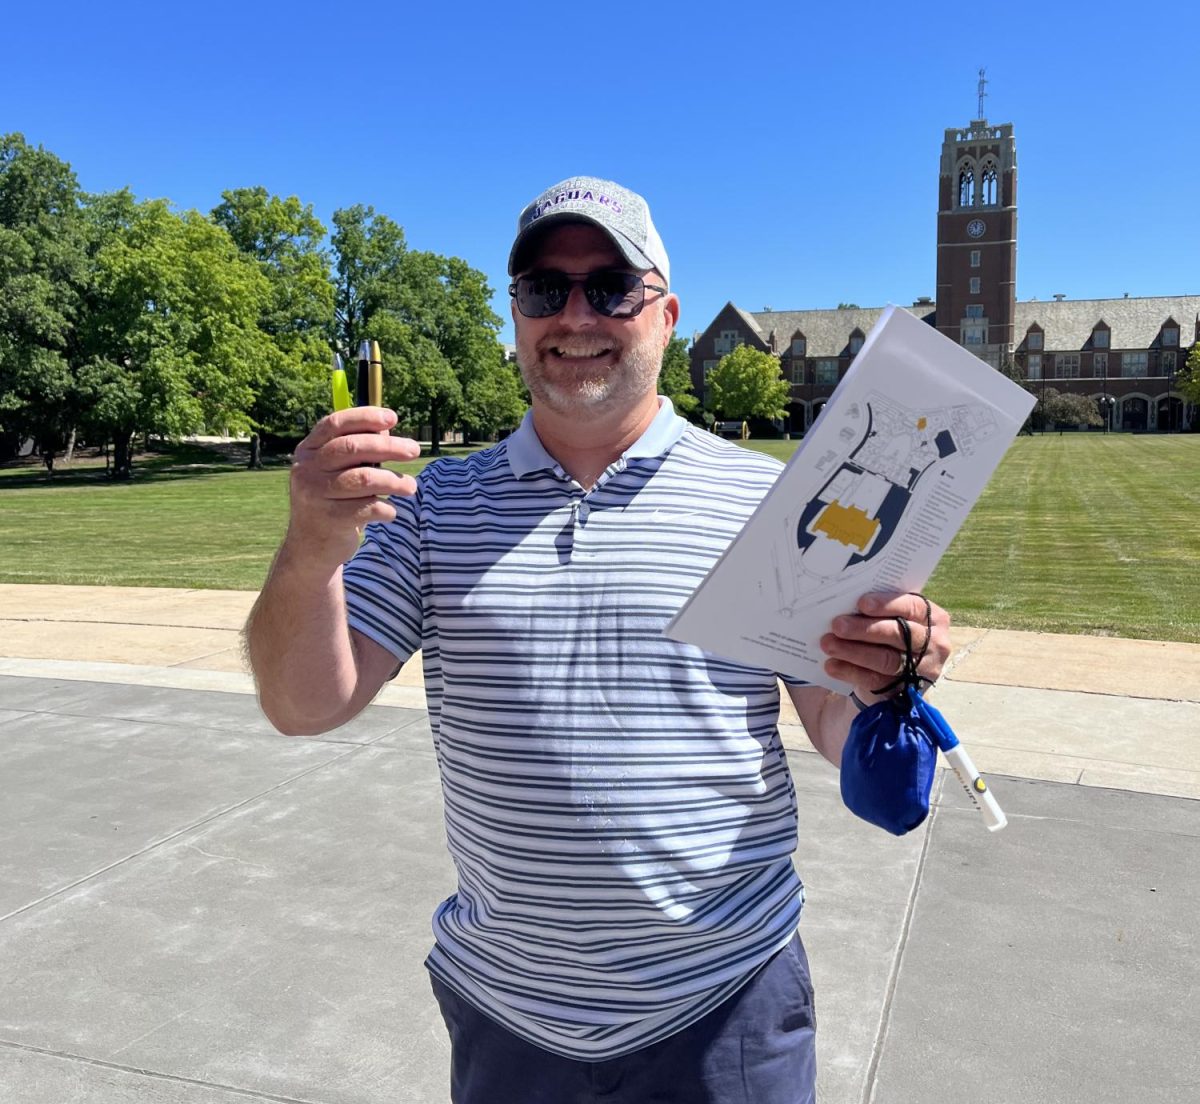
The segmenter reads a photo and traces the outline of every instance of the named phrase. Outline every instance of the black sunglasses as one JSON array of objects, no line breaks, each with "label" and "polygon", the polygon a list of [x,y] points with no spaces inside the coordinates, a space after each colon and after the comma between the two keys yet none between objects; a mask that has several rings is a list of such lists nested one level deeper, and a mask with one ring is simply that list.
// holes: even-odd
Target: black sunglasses
[{"label": "black sunglasses", "polygon": [[545,318],[559,313],[566,307],[572,288],[581,284],[587,303],[598,313],[607,317],[626,319],[636,317],[644,307],[646,289],[667,295],[667,288],[648,284],[638,275],[617,270],[601,270],[579,275],[551,270],[518,276],[508,289],[522,315],[529,318]]}]

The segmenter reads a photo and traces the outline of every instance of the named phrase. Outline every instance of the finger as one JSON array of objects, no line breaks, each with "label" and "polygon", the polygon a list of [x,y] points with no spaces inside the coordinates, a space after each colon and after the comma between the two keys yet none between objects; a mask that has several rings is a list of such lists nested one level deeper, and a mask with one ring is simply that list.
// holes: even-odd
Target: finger
[{"label": "finger", "polygon": [[823,668],[830,677],[850,685],[856,695],[865,702],[870,703],[896,696],[897,692],[895,688],[887,690],[881,694],[876,692],[886,688],[893,680],[893,676],[866,669],[843,660],[829,659],[824,662]]},{"label": "finger", "polygon": [[903,641],[901,632],[893,617],[874,618],[858,614],[845,614],[834,618],[830,626],[830,631],[842,639],[903,648]]},{"label": "finger", "polygon": [[[861,614],[871,617],[893,617],[898,616],[914,623],[924,625],[926,620],[926,601],[920,595],[908,593],[888,592],[872,592],[862,596],[857,603],[857,609]],[[930,601],[929,610],[931,620],[937,623],[940,617],[946,624],[949,620],[948,613],[941,607]]]},{"label": "finger", "polygon": [[831,658],[861,671],[863,677],[869,676],[878,684],[880,676],[891,678],[903,671],[904,661],[903,651],[889,646],[882,646],[848,641],[831,634],[825,634],[820,641],[820,648]]},{"label": "finger", "polygon": [[318,468],[327,471],[338,471],[355,466],[393,461],[400,462],[415,459],[420,453],[419,445],[411,440],[378,433],[356,433],[336,437],[312,454]]},{"label": "finger", "polygon": [[416,482],[412,477],[393,472],[385,468],[359,466],[324,476],[321,497],[341,500],[393,495],[410,495],[416,491]]},{"label": "finger", "polygon": [[397,414],[388,408],[365,406],[349,408],[335,412],[320,419],[299,447],[317,450],[336,438],[349,433],[380,433],[391,430],[397,423]]},{"label": "finger", "polygon": [[337,501],[331,499],[328,503],[330,520],[334,525],[361,526],[372,523],[385,523],[394,520],[396,516],[396,507],[385,499],[378,498],[345,500]]}]

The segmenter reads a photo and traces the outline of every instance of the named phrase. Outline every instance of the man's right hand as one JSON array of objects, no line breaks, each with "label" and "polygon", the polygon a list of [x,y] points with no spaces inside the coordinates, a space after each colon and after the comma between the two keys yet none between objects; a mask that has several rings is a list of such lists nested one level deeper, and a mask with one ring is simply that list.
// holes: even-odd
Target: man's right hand
[{"label": "man's right hand", "polygon": [[367,465],[412,460],[420,456],[420,446],[411,439],[389,436],[398,419],[394,411],[379,407],[353,407],[323,417],[296,449],[290,475],[290,519],[284,543],[293,561],[298,557],[310,568],[332,573],[356,552],[362,528],[369,522],[388,522],[396,516],[395,508],[381,495],[413,495],[418,487],[414,477]]}]

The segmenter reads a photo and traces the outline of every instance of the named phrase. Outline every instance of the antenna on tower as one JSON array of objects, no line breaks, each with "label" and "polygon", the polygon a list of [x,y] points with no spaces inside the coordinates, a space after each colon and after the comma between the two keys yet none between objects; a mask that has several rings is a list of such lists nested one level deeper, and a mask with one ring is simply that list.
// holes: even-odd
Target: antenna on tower
[{"label": "antenna on tower", "polygon": [[978,72],[979,76],[978,87],[978,110],[977,119],[982,120],[986,119],[984,103],[987,94],[985,89],[987,84],[986,73],[986,69],[981,67]]}]

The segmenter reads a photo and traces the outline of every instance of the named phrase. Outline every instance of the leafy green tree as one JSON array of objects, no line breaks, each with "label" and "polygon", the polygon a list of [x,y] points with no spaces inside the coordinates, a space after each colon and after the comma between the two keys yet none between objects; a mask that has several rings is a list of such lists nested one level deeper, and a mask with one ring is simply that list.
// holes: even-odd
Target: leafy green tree
[{"label": "leafy green tree", "polygon": [[381,310],[389,309],[399,313],[402,297],[402,274],[406,245],[402,228],[386,216],[376,213],[371,206],[357,205],[335,211],[332,217],[334,228],[331,239],[334,255],[335,323],[334,344],[348,359],[353,359],[363,338],[381,340],[371,330],[372,321]]},{"label": "leafy green tree", "polygon": [[81,402],[71,358],[81,292],[87,281],[86,232],[80,206],[81,194],[70,166],[41,147],[34,148],[16,133],[0,136],[0,428],[12,445],[32,436],[51,474],[57,451],[80,418]]},{"label": "leafy green tree", "polygon": [[114,441],[114,478],[129,478],[132,469],[131,441],[137,431],[175,436],[211,428],[246,429],[264,354],[274,345],[257,326],[271,299],[271,286],[254,261],[241,254],[226,231],[195,211],[177,214],[162,199],[114,208],[111,235],[99,249],[84,342],[91,355],[80,370],[80,384],[89,401],[88,423]]},{"label": "leafy green tree", "polygon": [[396,410],[402,424],[417,428],[429,420],[432,427],[432,451],[437,454],[443,422],[437,420],[443,411],[457,411],[462,401],[462,387],[451,365],[434,341],[400,319],[398,314],[386,310],[377,313],[371,327],[383,351],[385,403]]},{"label": "leafy green tree", "polygon": [[370,208],[356,207],[334,212],[335,285],[338,342],[351,353],[363,337],[379,341],[385,357],[385,395],[410,425],[430,425],[432,452],[440,452],[440,440],[446,427],[461,423],[465,429],[483,432],[517,421],[525,405],[519,381],[504,360],[498,337],[501,321],[489,306],[492,293],[483,274],[459,258],[405,249],[402,228]]},{"label": "leafy green tree", "polygon": [[492,292],[484,275],[460,258],[415,251],[407,253],[404,263],[403,320],[436,346],[458,380],[460,393],[456,402],[446,389],[428,409],[435,453],[442,427],[457,423],[462,425],[466,435],[516,423],[524,409],[522,388],[505,360],[498,338],[501,320],[490,307]]},{"label": "leafy green tree", "polygon": [[474,435],[485,436],[506,428],[513,428],[520,422],[529,404],[528,395],[517,367],[506,359],[502,346],[496,343],[493,348],[485,352],[468,380],[464,390],[462,419],[464,427]]},{"label": "leafy green tree", "polygon": [[[241,252],[254,259],[271,287],[271,296],[257,325],[272,341],[265,345],[250,416],[253,426],[282,436],[312,425],[328,408],[329,340],[333,333],[334,289],[329,277],[329,257],[321,245],[327,229],[296,196],[283,198],[269,194],[263,186],[222,192],[223,202],[212,211],[212,220],[225,229]],[[251,467],[258,466],[257,433],[252,438]]]},{"label": "leafy green tree", "polygon": [[1072,393],[1059,394],[1057,404],[1051,415],[1059,425],[1083,425],[1097,427],[1104,424],[1094,399],[1080,394]]},{"label": "leafy green tree", "polygon": [[674,407],[681,415],[688,417],[694,414],[700,406],[700,402],[693,390],[686,339],[673,334],[664,352],[658,385],[659,393],[670,399]]},{"label": "leafy green tree", "polygon": [[836,309],[861,309],[857,303],[851,302],[839,302]]},{"label": "leafy green tree", "polygon": [[1084,425],[1091,426],[1103,426],[1103,420],[1093,399],[1085,396],[1068,392],[1064,393],[1053,387],[1047,387],[1043,394],[1039,394],[1033,413],[1043,428]]},{"label": "leafy green tree", "polygon": [[1176,377],[1179,389],[1191,403],[1200,405],[1200,340],[1193,344],[1181,373]]},{"label": "leafy green tree", "polygon": [[781,418],[786,414],[785,405],[790,393],[789,384],[781,377],[779,360],[770,354],[743,344],[722,358],[708,377],[712,409],[728,418],[762,417],[769,419]]}]

